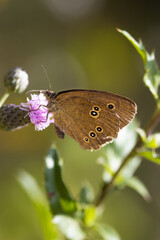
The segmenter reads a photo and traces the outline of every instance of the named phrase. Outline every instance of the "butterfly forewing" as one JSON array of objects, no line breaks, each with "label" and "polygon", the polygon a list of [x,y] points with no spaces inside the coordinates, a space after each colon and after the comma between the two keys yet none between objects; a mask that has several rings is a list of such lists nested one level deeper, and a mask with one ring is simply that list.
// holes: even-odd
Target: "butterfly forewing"
[{"label": "butterfly forewing", "polygon": [[102,91],[90,90],[70,90],[68,91],[60,92],[57,96],[57,101],[60,97],[60,102],[61,100],[63,101],[66,99],[70,98],[74,98],[78,97],[82,98],[86,100],[92,101],[94,103],[99,103],[104,104],[105,108],[106,108],[109,103],[110,105],[110,103],[115,105],[115,109],[113,109],[119,118],[120,122],[120,128],[122,128],[126,125],[132,120],[135,115],[137,111],[137,107],[134,101],[133,101],[126,97],[120,96],[116,94],[111,93]]}]

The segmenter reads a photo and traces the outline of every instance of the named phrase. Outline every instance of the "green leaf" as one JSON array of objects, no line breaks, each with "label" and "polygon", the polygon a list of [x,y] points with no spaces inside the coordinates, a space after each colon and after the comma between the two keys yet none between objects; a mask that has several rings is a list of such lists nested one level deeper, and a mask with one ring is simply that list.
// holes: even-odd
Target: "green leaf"
[{"label": "green leaf", "polygon": [[84,182],[80,191],[80,197],[79,195],[80,201],[80,203],[89,204],[93,202],[94,200],[94,194],[92,186],[88,183],[90,182]]},{"label": "green leaf", "polygon": [[136,152],[139,153],[137,154],[155,163],[160,164],[160,156],[155,153],[155,151],[140,150]]},{"label": "green leaf", "polygon": [[56,224],[60,231],[65,235],[67,239],[74,240],[83,240],[85,238],[85,234],[81,228],[79,222],[76,220],[68,216],[62,215],[58,215],[54,217],[53,223]]},{"label": "green leaf", "polygon": [[82,218],[85,225],[85,226],[89,227],[93,225],[96,219],[96,210],[95,206],[91,205],[86,205],[83,209],[83,216]]},{"label": "green leaf", "polygon": [[146,74],[145,72],[144,79],[145,85],[148,87],[155,98],[156,99],[160,98],[159,97],[158,90],[158,88],[160,84],[160,72],[158,68],[158,66],[156,62],[154,53],[153,53],[150,55],[148,54],[147,62],[145,66]]},{"label": "green leaf", "polygon": [[145,65],[147,61],[147,54],[149,53],[147,53],[143,44],[142,41],[137,42],[127,31],[122,30],[118,29],[118,31],[124,35],[131,43],[135,48],[140,55]]},{"label": "green leaf", "polygon": [[[105,158],[99,158],[98,161],[104,168],[103,178],[104,182],[109,182],[112,178],[114,174],[117,170],[121,164],[123,159],[126,157],[133,148],[136,142],[137,134],[135,130],[136,127],[137,129],[138,123],[134,120],[133,122],[121,130],[119,134],[117,139],[110,145],[109,145],[105,148],[106,152],[105,151],[106,154]],[[136,157],[133,157],[128,163],[125,167],[120,173],[118,177],[116,179],[116,185],[120,184],[127,178],[131,177],[134,173],[140,164],[141,163],[140,158]]]},{"label": "green leaf", "polygon": [[158,90],[160,83],[160,71],[158,67],[157,63],[155,59],[155,54],[153,53],[150,54],[146,51],[144,46],[142,42],[140,40],[139,44],[128,32],[120,30],[117,30],[120,32],[129,40],[138,52],[143,60],[145,72],[144,77],[143,79],[145,84],[149,89],[156,100],[160,99],[159,98],[159,95]]},{"label": "green leaf", "polygon": [[157,134],[153,134],[149,136],[148,137],[145,143],[145,146],[152,149],[155,149],[160,147],[160,133],[155,133]]},{"label": "green leaf", "polygon": [[145,141],[146,143],[147,136],[146,138],[146,133],[143,129],[139,128],[137,128],[136,131],[139,135],[144,143]]},{"label": "green leaf", "polygon": [[130,160],[125,167],[124,167],[119,175],[119,176],[123,177],[124,181],[127,179],[128,179],[133,176],[135,172],[141,163],[141,161],[140,157],[136,156]]},{"label": "green leaf", "polygon": [[[112,144],[106,146],[105,148],[107,157],[110,158],[110,153],[112,152],[115,154],[116,158],[122,159],[127,155],[128,155],[130,151],[131,151],[134,146],[136,142],[137,136],[137,134],[135,130],[138,126],[138,123],[135,118],[131,123],[121,130],[118,135],[118,138],[114,140]],[[108,153],[109,150],[109,155]],[[126,143],[127,141],[127,145]]]},{"label": "green leaf", "polygon": [[160,147],[160,133],[157,133],[150,135],[147,137],[145,131],[142,129],[139,128],[136,130],[137,132],[140,136],[143,142],[145,147],[152,149],[155,149]]},{"label": "green leaf", "polygon": [[58,239],[57,236],[58,235],[57,230],[51,221],[52,218],[47,201],[47,200],[44,194],[41,190],[36,181],[30,174],[24,171],[22,171],[18,174],[17,179],[17,180],[20,185],[26,193],[32,202],[35,210],[37,214],[45,240],[49,240]]},{"label": "green leaf", "polygon": [[63,180],[61,171],[62,161],[59,157],[56,150],[53,145],[49,151],[48,150],[48,154],[45,159],[46,168],[45,169],[45,179],[46,189],[49,199],[50,206],[53,214],[58,214],[62,213],[71,214],[75,212],[76,210],[76,203],[71,194],[67,188]]},{"label": "green leaf", "polygon": [[96,224],[95,229],[101,236],[104,240],[120,240],[120,236],[119,235],[116,231],[117,230],[112,229],[114,228],[107,225],[101,224]]},{"label": "green leaf", "polygon": [[126,185],[131,188],[133,189],[141,195],[146,201],[150,201],[151,199],[151,197],[149,193],[147,188],[146,187],[143,182],[142,182],[136,177],[131,177],[133,178],[129,178],[126,182]]}]

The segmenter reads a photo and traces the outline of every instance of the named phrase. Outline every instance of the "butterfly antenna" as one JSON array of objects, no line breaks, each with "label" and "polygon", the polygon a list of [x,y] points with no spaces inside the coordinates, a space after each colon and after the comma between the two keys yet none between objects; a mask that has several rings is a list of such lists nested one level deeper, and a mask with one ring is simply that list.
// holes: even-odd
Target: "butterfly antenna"
[{"label": "butterfly antenna", "polygon": [[38,93],[45,91],[43,90],[30,90],[25,93],[26,94],[33,92],[40,92]]},{"label": "butterfly antenna", "polygon": [[49,86],[50,91],[52,88],[50,80],[47,72],[43,64],[41,64],[41,66],[44,72],[47,79]]}]

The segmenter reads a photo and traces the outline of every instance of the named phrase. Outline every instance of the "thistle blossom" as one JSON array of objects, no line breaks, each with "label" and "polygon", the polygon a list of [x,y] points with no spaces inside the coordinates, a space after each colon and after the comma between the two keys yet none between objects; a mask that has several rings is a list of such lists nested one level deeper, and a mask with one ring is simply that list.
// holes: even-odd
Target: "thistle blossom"
[{"label": "thistle blossom", "polygon": [[28,97],[27,99],[27,103],[22,103],[20,108],[28,113],[25,115],[30,117],[31,124],[32,122],[35,126],[35,130],[39,131],[44,129],[48,127],[51,124],[49,123],[54,123],[54,121],[52,113],[48,113],[48,107],[47,109],[48,101],[42,92],[41,91],[39,95],[33,94],[31,94],[31,101]]}]

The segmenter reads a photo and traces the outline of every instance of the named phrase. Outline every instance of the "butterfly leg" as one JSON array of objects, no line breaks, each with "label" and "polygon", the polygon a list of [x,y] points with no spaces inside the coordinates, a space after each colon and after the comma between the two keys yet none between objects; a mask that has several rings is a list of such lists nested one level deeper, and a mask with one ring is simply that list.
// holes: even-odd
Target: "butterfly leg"
[{"label": "butterfly leg", "polygon": [[63,139],[65,135],[63,131],[61,131],[59,127],[55,125],[54,124],[55,131],[58,137],[62,139]]},{"label": "butterfly leg", "polygon": [[36,111],[40,109],[40,107],[46,107],[47,109],[47,106],[45,105],[41,105],[43,104],[39,105],[37,109],[30,110],[32,111]]}]

